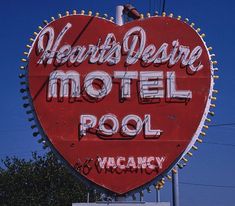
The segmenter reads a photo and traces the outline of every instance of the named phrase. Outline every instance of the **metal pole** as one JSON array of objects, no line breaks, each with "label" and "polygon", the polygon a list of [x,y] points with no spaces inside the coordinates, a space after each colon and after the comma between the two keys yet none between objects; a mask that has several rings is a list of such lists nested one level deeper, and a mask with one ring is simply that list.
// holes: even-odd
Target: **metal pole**
[{"label": "metal pole", "polygon": [[95,203],[97,201],[96,198],[96,190],[94,190],[94,195]]},{"label": "metal pole", "polygon": [[117,25],[122,26],[124,24],[123,17],[123,13],[124,7],[119,5],[119,6],[116,7],[116,23]]},{"label": "metal pole", "polygon": [[178,171],[175,167],[175,172],[172,171],[172,185],[173,201],[173,206],[179,206],[179,184],[178,175]]},{"label": "metal pole", "polygon": [[144,194],[142,190],[140,193],[140,202],[143,202],[144,200]]},{"label": "metal pole", "polygon": [[88,191],[87,196],[87,203],[91,202],[90,201],[90,193]]},{"label": "metal pole", "polygon": [[156,189],[156,201],[157,203],[160,202],[160,190],[158,189]]}]

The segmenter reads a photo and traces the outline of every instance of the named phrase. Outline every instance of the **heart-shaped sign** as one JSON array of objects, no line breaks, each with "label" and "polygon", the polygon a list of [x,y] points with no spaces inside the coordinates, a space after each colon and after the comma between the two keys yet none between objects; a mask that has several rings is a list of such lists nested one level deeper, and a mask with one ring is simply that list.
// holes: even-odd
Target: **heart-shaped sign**
[{"label": "heart-shaped sign", "polygon": [[28,57],[27,77],[29,89],[29,94],[35,117],[41,134],[55,151],[78,176],[99,187],[120,195],[137,189],[161,179],[181,160],[192,147],[198,138],[208,114],[212,96],[213,80],[212,64],[208,50],[201,36],[193,28],[183,21],[169,17],[153,17],[134,21],[121,26],[102,18],[83,15],[70,15],[55,20],[40,29],[30,49]]}]

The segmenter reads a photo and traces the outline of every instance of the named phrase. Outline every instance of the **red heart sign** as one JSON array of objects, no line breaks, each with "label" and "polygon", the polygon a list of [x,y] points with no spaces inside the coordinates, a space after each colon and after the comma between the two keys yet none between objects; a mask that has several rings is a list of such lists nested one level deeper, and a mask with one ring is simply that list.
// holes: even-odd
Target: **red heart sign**
[{"label": "red heart sign", "polygon": [[198,137],[204,124],[210,106],[213,82],[209,52],[202,38],[192,27],[181,21],[170,17],[153,17],[128,23],[121,27],[103,18],[81,15],[72,15],[63,17],[48,24],[38,33],[29,53],[28,74],[29,93],[37,122],[42,134],[56,151],[62,159],[64,159],[77,175],[84,178],[102,188],[120,195],[129,192],[160,179],[165,176],[182,157],[191,149]]}]

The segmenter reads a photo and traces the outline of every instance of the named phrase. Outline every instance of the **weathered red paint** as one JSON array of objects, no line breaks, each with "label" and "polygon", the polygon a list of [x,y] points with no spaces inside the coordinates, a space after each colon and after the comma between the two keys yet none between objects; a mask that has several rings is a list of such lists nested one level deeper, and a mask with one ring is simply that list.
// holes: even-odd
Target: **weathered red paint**
[{"label": "weathered red paint", "polygon": [[[133,65],[127,66],[124,63],[126,55],[122,55],[122,60],[116,65],[111,66],[106,64],[91,64],[86,61],[77,66],[65,65],[60,66],[37,64],[41,54],[39,55],[36,48],[38,40],[37,38],[34,44],[29,57],[29,70],[28,72],[30,93],[37,118],[43,131],[59,154],[73,167],[79,165],[78,158],[83,163],[88,159],[93,159],[88,163],[92,168],[88,174],[82,171],[78,172],[82,176],[101,187],[118,194],[123,194],[133,190],[142,186],[163,174],[171,168],[185,150],[191,141],[201,121],[209,95],[211,80],[210,62],[207,50],[200,36],[189,26],[185,23],[168,17],[155,17],[131,22],[120,27],[115,24],[101,18],[75,15],[62,18],[52,22],[45,27],[50,26],[54,28],[56,37],[67,22],[73,23],[73,27],[64,37],[61,44],[86,45],[91,43],[96,44],[99,37],[101,37],[103,41],[108,33],[113,32],[118,41],[122,42],[124,34],[131,28],[138,25],[142,27],[147,33],[147,44],[153,43],[158,47],[164,42],[170,43],[174,40],[178,39],[183,45],[188,45],[191,49],[199,45],[203,48],[203,53],[200,59],[204,67],[201,71],[191,75],[187,73],[185,68],[181,68],[179,63],[170,68],[165,64],[159,65],[158,67],[151,65],[145,67],[139,62]],[[88,73],[95,70],[102,70],[112,75],[114,71],[143,71],[147,70],[152,71],[164,71],[164,75],[169,71],[175,71],[178,89],[184,89],[191,90],[193,94],[193,98],[187,102],[178,102],[162,99],[158,102],[148,104],[140,103],[136,85],[134,80],[131,87],[131,98],[123,102],[119,102],[119,88],[118,83],[114,85],[111,92],[101,101],[93,102],[89,102],[81,96],[78,101],[71,101],[67,97],[60,101],[56,99],[47,100],[48,79],[51,72],[58,69],[64,71],[73,70],[80,72],[82,79]],[[103,115],[108,113],[114,113],[120,120],[125,116],[129,114],[135,114],[143,118],[144,114],[151,114],[152,124],[156,128],[160,128],[165,132],[157,139],[145,139],[142,132],[134,138],[130,140],[118,140],[120,134],[113,135],[117,140],[103,140],[99,138],[94,134],[88,134],[79,141],[79,133],[80,115],[85,114],[91,114],[96,115],[98,119]],[[103,171],[99,173],[95,166],[94,162],[97,157],[107,157],[165,156],[166,158],[163,168],[151,173],[138,171],[117,172]],[[85,166],[84,170],[89,168]]]}]

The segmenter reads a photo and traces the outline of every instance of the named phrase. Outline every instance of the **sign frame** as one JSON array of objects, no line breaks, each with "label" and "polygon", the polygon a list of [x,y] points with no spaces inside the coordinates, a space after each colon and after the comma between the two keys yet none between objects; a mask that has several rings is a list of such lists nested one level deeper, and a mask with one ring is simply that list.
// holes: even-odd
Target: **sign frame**
[{"label": "sign frame", "polygon": [[[171,176],[169,174],[171,171],[176,172],[175,166],[181,169],[188,163],[187,156],[193,156],[192,151],[197,149],[196,142],[200,143],[203,141],[198,137],[206,135],[205,130],[209,128],[206,122],[212,122],[208,115],[214,115],[214,111],[213,113],[210,109],[215,107],[215,103],[211,102],[216,100],[215,94],[219,92],[214,89],[214,80],[219,78],[215,73],[218,69],[213,67],[218,63],[216,61],[212,60],[213,54],[210,54],[212,47],[207,47],[205,42],[203,39],[205,36],[205,34],[199,34],[204,44],[207,49],[208,55],[210,57],[211,67],[211,74],[212,76],[210,86],[210,90],[208,98],[204,112],[202,118],[198,127],[190,143],[185,150],[175,161],[162,175],[158,176],[150,182],[146,184],[128,192],[124,195],[129,195],[133,194],[137,192],[141,192],[145,189],[148,189],[150,186],[155,185],[160,181],[166,177],[171,180]],[[29,38],[33,45],[29,45],[25,46],[29,49],[29,52],[24,52],[26,58],[21,59],[26,65],[20,67],[20,70],[25,72],[19,75],[20,79],[24,79],[21,83],[22,87],[20,91],[23,95],[23,100],[27,100],[26,101],[23,106],[27,109],[26,113],[30,115],[29,121],[35,123],[30,127],[34,130],[33,135],[35,137],[39,135],[43,138],[38,141],[46,145],[50,147],[50,148],[69,170],[70,172],[91,188],[94,186],[99,190],[111,196],[116,196],[117,194],[109,190],[98,185],[86,178],[85,178],[77,172],[76,173],[74,169],[63,157],[55,148],[46,135],[39,121],[35,112],[31,96],[29,92],[28,83],[28,56],[34,44],[34,40],[38,38],[40,31],[43,30],[44,26],[38,26],[39,32],[34,32],[35,38]],[[74,9],[72,15],[86,15],[83,9],[80,14],[76,14],[78,13]],[[167,16],[164,11],[161,17],[167,17],[173,18],[173,13]],[[71,14],[67,11],[64,17],[60,13],[57,17],[62,18],[70,15]],[[195,23],[189,23],[188,19],[185,19],[184,23],[185,22],[193,28]],[[89,11],[87,16],[92,16],[92,12]],[[45,26],[49,23],[44,19],[44,24]],[[181,17],[179,16],[175,19],[181,21]],[[95,17],[105,19],[104,17],[98,17],[98,12]],[[55,17],[51,17],[51,21],[55,21]],[[113,18],[109,19],[106,19],[106,21],[113,21]],[[193,29],[199,33],[201,29]],[[147,18],[151,18],[151,16],[147,15]],[[142,19],[144,18],[142,14]],[[37,128],[37,131],[34,129]],[[156,16],[153,17],[156,18]]]}]

